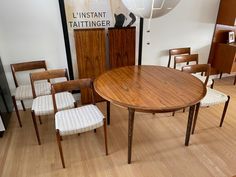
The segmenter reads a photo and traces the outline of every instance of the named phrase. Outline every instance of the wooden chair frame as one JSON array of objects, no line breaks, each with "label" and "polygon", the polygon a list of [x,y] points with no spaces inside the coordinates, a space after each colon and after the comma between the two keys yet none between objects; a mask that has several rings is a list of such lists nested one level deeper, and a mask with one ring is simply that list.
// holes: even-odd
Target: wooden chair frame
[{"label": "wooden chair frame", "polygon": [[191,53],[191,48],[190,47],[187,47],[183,48],[178,48],[170,49],[169,52],[169,59],[167,67],[170,67],[171,60],[172,56],[186,54],[190,55]]},{"label": "wooden chair frame", "polygon": [[179,63],[187,63],[187,65],[191,62],[196,62],[197,65],[198,63],[198,54],[191,54],[187,55],[179,55],[174,57],[174,69],[176,69],[176,65]]},{"label": "wooden chair frame", "polygon": [[[211,67],[210,64],[200,64],[196,65],[190,65],[182,67],[182,71],[184,72],[193,73],[201,72],[205,72],[206,76],[207,76],[205,82],[204,81],[204,86],[206,87],[209,77],[211,71]],[[223,123],[227,110],[230,99],[230,98],[229,94],[227,97],[228,97],[227,101],[225,103],[223,111],[221,118],[220,125],[218,126],[222,127]],[[194,134],[196,124],[198,116],[198,114],[200,106],[200,102],[199,102],[196,107],[194,118],[192,129],[192,134]]]},{"label": "wooden chair frame", "polygon": [[[96,105],[95,104],[94,93],[93,83],[92,79],[88,78],[84,78],[86,79],[81,79],[73,80],[65,82],[58,83],[52,84],[52,95],[54,108],[55,114],[58,110],[57,108],[55,94],[61,92],[69,91],[78,90],[82,88],[87,88],[90,90],[92,99],[92,104]],[[62,138],[58,129],[56,129],[56,137],[57,141],[62,164],[63,168],[65,168],[65,164],[64,157],[63,153],[62,148],[61,142]],[[107,131],[106,118],[104,118],[103,121],[104,132],[105,146],[106,155],[108,155],[107,138]],[[96,129],[93,131],[96,132]]]},{"label": "wooden chair frame", "polygon": [[[48,80],[61,77],[66,77],[68,81],[69,80],[68,73],[67,74],[67,69],[56,69],[52,70],[49,70],[41,72],[30,73],[30,78],[32,89],[34,99],[36,96],[34,82],[40,80]],[[34,110],[31,110],[31,113],[34,126],[38,142],[39,145],[41,145],[41,141],[40,138],[37,124],[36,120],[36,116]],[[39,118],[40,124],[42,124],[42,122],[40,116],[38,116]]]},{"label": "wooden chair frame", "polygon": [[[27,71],[39,69],[43,69],[47,70],[47,68],[45,60],[40,60],[36,61],[24,62],[12,64],[10,65],[12,74],[14,81],[16,87],[20,86],[19,85],[16,75],[16,72]],[[22,127],[22,125],[19,112],[17,105],[15,96],[13,95],[12,97],[13,103],[16,113],[18,121],[20,127]],[[20,100],[22,107],[24,111],[26,110],[25,107],[23,100]]]}]

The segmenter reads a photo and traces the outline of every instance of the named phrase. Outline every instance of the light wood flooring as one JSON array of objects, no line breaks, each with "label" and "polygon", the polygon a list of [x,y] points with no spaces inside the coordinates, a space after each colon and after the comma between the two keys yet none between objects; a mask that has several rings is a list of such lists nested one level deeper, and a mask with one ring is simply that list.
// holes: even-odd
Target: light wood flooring
[{"label": "light wood flooring", "polygon": [[[42,143],[41,147],[37,143],[35,133],[30,115],[30,111],[21,112],[23,127],[19,128],[16,118],[14,113],[9,128],[5,134],[0,140],[0,177],[7,177],[91,177],[175,177],[231,177],[236,175],[236,86],[233,85],[233,77],[216,81],[215,88],[222,91],[231,96],[231,100],[224,124],[222,128],[218,127],[224,104],[200,109],[199,118],[196,128],[196,132],[191,138],[189,147],[184,147],[184,142],[187,119],[187,113],[177,112],[174,118],[171,113],[154,115],[150,114],[138,113],[135,116],[133,145],[132,164],[127,164],[127,126],[128,113],[126,109],[121,108],[111,105],[111,124],[108,128],[108,141],[109,155],[105,156],[103,133],[103,128],[98,129],[96,134],[92,131],[84,134],[72,136],[64,137],[62,144],[65,158],[66,168],[62,168],[55,135],[54,124],[53,117],[42,117],[43,123],[39,127]],[[105,114],[105,104],[101,103],[98,105]]]}]

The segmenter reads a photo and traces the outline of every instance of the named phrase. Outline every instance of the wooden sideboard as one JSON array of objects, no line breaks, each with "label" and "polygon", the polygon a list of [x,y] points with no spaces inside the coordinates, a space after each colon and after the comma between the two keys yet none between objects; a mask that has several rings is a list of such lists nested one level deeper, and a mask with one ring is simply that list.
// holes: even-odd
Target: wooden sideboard
[{"label": "wooden sideboard", "polygon": [[215,53],[215,57],[213,65],[213,67],[219,71],[219,72],[223,73],[227,73],[236,72],[236,43],[229,44],[219,43],[218,43],[216,47]]},{"label": "wooden sideboard", "polygon": [[234,71],[232,62],[234,57],[235,44],[227,44],[228,42],[228,34],[231,30],[232,31],[236,33],[236,0],[221,0],[220,3],[217,19],[215,29],[212,40],[210,53],[209,56],[208,63],[212,65],[212,74],[215,74],[224,72],[229,73]]}]

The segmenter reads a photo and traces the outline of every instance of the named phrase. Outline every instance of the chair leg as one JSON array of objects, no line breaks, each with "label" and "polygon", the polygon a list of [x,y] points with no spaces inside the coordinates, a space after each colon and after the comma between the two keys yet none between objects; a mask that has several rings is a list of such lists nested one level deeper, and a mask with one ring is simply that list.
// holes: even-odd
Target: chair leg
[{"label": "chair leg", "polygon": [[32,118],[35,130],[38,142],[39,145],[41,145],[41,142],[38,129],[37,125],[36,118],[34,111],[31,111]]},{"label": "chair leg", "polygon": [[61,138],[58,128],[56,131],[56,136],[59,150],[61,161],[63,168],[65,168],[64,158],[61,144]]},{"label": "chair leg", "polygon": [[18,108],[16,102],[15,96],[12,96],[13,103],[15,110],[18,121],[20,127],[22,127],[22,125],[19,113]]},{"label": "chair leg", "polygon": [[96,133],[96,129],[94,129],[94,133]]},{"label": "chair leg", "polygon": [[23,100],[21,100],[21,104],[23,109],[23,111],[27,111],[26,110]]},{"label": "chair leg", "polygon": [[196,124],[198,116],[199,109],[200,107],[200,103],[198,103],[196,107],[194,118],[192,129],[192,134],[194,134]]},{"label": "chair leg", "polygon": [[107,130],[106,119],[102,120],[104,121],[104,126],[103,124],[104,128],[104,135],[105,143],[105,147],[106,155],[108,155],[108,151],[107,142]]},{"label": "chair leg", "polygon": [[223,74],[221,71],[220,76],[220,80],[222,78],[222,74]]},{"label": "chair leg", "polygon": [[39,120],[39,123],[42,124],[42,121],[41,116],[38,116]]},{"label": "chair leg", "polygon": [[107,101],[107,124],[110,125],[110,103],[111,102]]},{"label": "chair leg", "polygon": [[213,80],[212,79],[213,82],[211,86],[211,89],[213,89],[215,81]]},{"label": "chair leg", "polygon": [[236,77],[235,75],[234,84],[235,86],[236,83]]},{"label": "chair leg", "polygon": [[183,108],[183,114],[185,112],[185,108]]},{"label": "chair leg", "polygon": [[172,112],[172,116],[175,116],[175,112],[176,111]]},{"label": "chair leg", "polygon": [[220,127],[222,127],[225,116],[228,106],[230,100],[230,96],[228,96],[228,99],[225,103],[225,104],[222,116],[221,118]]}]

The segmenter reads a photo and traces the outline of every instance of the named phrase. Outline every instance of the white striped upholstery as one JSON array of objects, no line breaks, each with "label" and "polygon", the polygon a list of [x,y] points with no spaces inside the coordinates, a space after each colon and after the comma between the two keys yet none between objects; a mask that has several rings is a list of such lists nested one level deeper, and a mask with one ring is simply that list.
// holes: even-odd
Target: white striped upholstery
[{"label": "white striped upholstery", "polygon": [[208,88],[207,87],[207,92],[205,97],[201,100],[200,105],[203,107],[214,105],[222,103],[225,103],[228,99],[227,95],[221,92],[214,89]]},{"label": "white striped upholstery", "polygon": [[[16,100],[24,100],[31,99],[33,98],[32,89],[31,85],[21,85],[17,87],[15,92],[15,96]],[[49,95],[51,92],[51,84],[49,82],[45,81],[37,81],[39,82],[35,82],[35,88],[36,96]]]},{"label": "white striped upholstery", "polygon": [[60,135],[68,135],[80,133],[92,130],[97,128],[103,126],[103,122],[104,116],[98,108],[94,105],[88,105],[76,108],[57,112],[55,115],[55,123],[56,129],[58,129],[60,133]]},{"label": "white striped upholstery", "polygon": [[[191,74],[196,77],[204,83],[206,79],[206,76],[202,76],[198,74]],[[207,86],[211,86],[213,84],[213,80],[209,77],[207,84]]]},{"label": "white striped upholstery", "polygon": [[[54,109],[53,104],[52,95],[45,95],[47,96],[42,96],[38,97],[33,100],[32,109],[33,110],[34,110],[36,116],[49,115],[54,113]],[[67,109],[74,108],[74,104],[75,100],[73,96],[70,92],[60,92],[62,93],[58,93],[55,95],[56,99],[57,108],[58,110],[62,110]]]}]

